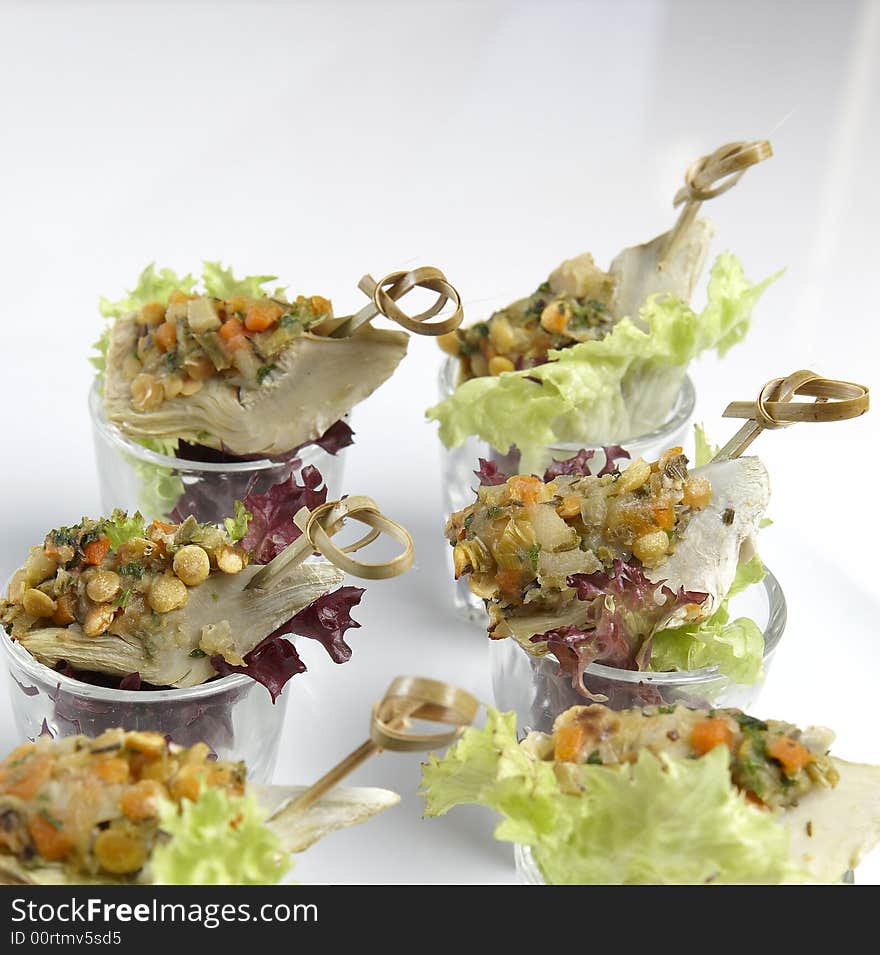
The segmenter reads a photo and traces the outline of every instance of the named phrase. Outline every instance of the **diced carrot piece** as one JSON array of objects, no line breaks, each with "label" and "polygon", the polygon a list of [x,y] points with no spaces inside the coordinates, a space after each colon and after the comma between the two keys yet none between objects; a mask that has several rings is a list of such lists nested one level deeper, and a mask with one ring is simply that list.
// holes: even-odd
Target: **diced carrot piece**
[{"label": "diced carrot piece", "polygon": [[710,482],[706,478],[699,476],[688,478],[683,487],[683,503],[688,506],[700,509],[706,506],[712,500],[712,490]]},{"label": "diced carrot piece", "polygon": [[245,318],[245,326],[248,330],[257,332],[266,330],[276,323],[283,312],[282,307],[273,301],[263,300],[257,300],[248,307]]},{"label": "diced carrot piece", "polygon": [[723,745],[731,748],[734,742],[734,734],[727,720],[721,716],[702,720],[694,725],[691,734],[691,744],[697,755],[703,755],[718,746]]},{"label": "diced carrot piece", "polygon": [[244,332],[244,325],[238,320],[233,318],[228,320],[220,326],[219,333],[228,351],[233,352],[247,344],[247,339]]},{"label": "diced carrot piece", "polygon": [[102,537],[86,545],[83,549],[84,559],[87,564],[96,566],[101,564],[107,553],[110,547],[110,540],[106,537]]},{"label": "diced carrot piece", "polygon": [[169,523],[154,519],[151,526],[151,529],[155,528],[165,534],[173,534],[178,529],[179,525],[177,524]]},{"label": "diced carrot piece", "polygon": [[508,479],[507,484],[512,499],[520,501],[526,504],[533,504],[538,502],[544,488],[543,482],[538,478],[530,476],[518,475]]},{"label": "diced carrot piece", "polygon": [[35,753],[21,757],[23,761],[18,765],[14,764],[18,761],[11,758],[7,760],[6,769],[6,777],[0,789],[7,794],[26,801],[33,799],[50,779],[53,761],[51,756]]},{"label": "diced carrot piece", "polygon": [[177,339],[177,329],[176,322],[170,322],[166,321],[159,326],[154,333],[154,339],[159,349],[163,352],[168,352],[175,346]]},{"label": "diced carrot piece", "polygon": [[48,820],[43,813],[36,813],[28,819],[27,827],[37,851],[42,858],[48,861],[59,861],[65,858],[73,847],[73,841],[65,832],[62,823],[57,826]]},{"label": "diced carrot piece", "polygon": [[814,755],[800,743],[786,736],[780,736],[769,742],[767,746],[767,755],[780,763],[786,775],[791,776],[816,759]]},{"label": "diced carrot piece", "polygon": [[150,302],[141,309],[140,318],[143,323],[149,325],[157,325],[163,322],[165,318],[166,308],[164,305],[158,302]]},{"label": "diced carrot piece", "polygon": [[556,508],[556,513],[565,520],[570,520],[580,516],[581,512],[580,501],[579,497],[573,496],[565,496]]},{"label": "diced carrot piece", "polygon": [[580,724],[572,723],[561,727],[555,734],[555,759],[563,761],[576,762],[580,754],[583,745],[585,734]]},{"label": "diced carrot piece", "polygon": [[244,296],[234,296],[226,301],[226,309],[230,314],[235,312],[244,313],[246,312],[251,301],[251,300]]},{"label": "diced carrot piece", "polygon": [[125,816],[134,821],[141,821],[156,817],[161,801],[168,798],[168,792],[162,784],[154,780],[144,779],[125,791],[120,800],[120,808]]},{"label": "diced carrot piece", "polygon": [[662,505],[652,507],[652,514],[654,521],[658,527],[664,530],[672,530],[674,526],[674,511],[671,504],[667,503]]},{"label": "diced carrot piece", "polygon": [[331,302],[322,296],[314,295],[309,298],[312,309],[316,314],[321,315],[329,313],[332,308]]},{"label": "diced carrot piece", "polygon": [[128,761],[118,758],[112,757],[100,761],[95,765],[94,772],[101,780],[110,784],[120,784],[129,782],[130,776]]}]

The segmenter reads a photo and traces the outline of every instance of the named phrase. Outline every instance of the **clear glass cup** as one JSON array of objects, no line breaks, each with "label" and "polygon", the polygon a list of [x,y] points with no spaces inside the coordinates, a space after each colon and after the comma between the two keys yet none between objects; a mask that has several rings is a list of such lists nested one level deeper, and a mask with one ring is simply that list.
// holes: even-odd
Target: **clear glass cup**
[{"label": "clear glass cup", "polygon": [[102,506],[107,514],[117,507],[130,511],[139,510],[148,518],[168,518],[177,505],[187,514],[192,513],[202,522],[218,523],[234,512],[234,501],[242,498],[252,479],[257,493],[263,493],[272,485],[311,464],[319,469],[328,489],[328,499],[338,499],[343,492],[344,449],[333,455],[316,446],[308,446],[289,458],[262,458],[251,461],[223,462],[191,461],[168,456],[149,450],[125,434],[106,420],[101,397],[96,382],[90,390],[89,403]]},{"label": "clear glass cup", "polygon": [[[449,449],[441,446],[444,517],[473,503],[478,481],[474,474],[480,458],[495,462],[500,470],[508,474],[517,474],[520,456],[515,448],[503,452],[471,435],[461,446]],[[651,432],[631,437],[622,435],[609,442],[623,445],[633,458],[656,459],[665,449],[684,444],[695,405],[695,390],[690,378],[685,376],[665,422]],[[453,581],[453,603],[457,613],[469,620],[485,623],[487,618],[483,602],[471,592],[466,579],[455,581],[451,547],[447,547],[448,578]],[[441,401],[453,393],[457,384],[458,360],[450,357],[442,366],[439,378],[439,389]],[[546,461],[569,459],[585,446],[578,444],[561,444],[547,449]],[[598,465],[604,462],[601,447],[587,445],[586,450],[593,450],[599,455],[594,459]]]},{"label": "clear glass cup", "polygon": [[64,675],[40,663],[0,628],[0,653],[6,661],[13,717],[19,738],[35,739],[45,732],[56,738],[82,733],[93,738],[110,727],[160,732],[182,747],[205,741],[221,759],[245,760],[250,780],[260,783],[270,783],[275,768],[288,695],[286,687],[274,704],[266,688],[244,675],[231,675],[192,688],[149,691],[121,690],[91,685]]},{"label": "clear glass cup", "polygon": [[[633,671],[593,663],[585,672],[584,681],[589,691],[609,697],[605,705],[615,709],[644,705],[680,703],[697,707],[734,707],[749,711],[757,700],[786,626],[786,601],[776,578],[768,571],[763,581],[750,587],[730,600],[731,618],[750,617],[764,633],[763,675],[753,685],[738,684],[713,667],[689,671],[669,672]],[[520,732],[539,731],[551,733],[554,718],[572,706],[590,702],[575,690],[568,675],[560,672],[559,663],[553,655],[533,656],[511,638],[490,641],[490,658],[495,706],[502,711],[515,711]]]},{"label": "clear glass cup", "polygon": [[[530,847],[515,843],[514,849],[515,863],[519,884],[534,885],[543,885],[547,884],[535,860]],[[853,870],[848,870],[841,879],[842,884],[854,884],[855,880]]]}]

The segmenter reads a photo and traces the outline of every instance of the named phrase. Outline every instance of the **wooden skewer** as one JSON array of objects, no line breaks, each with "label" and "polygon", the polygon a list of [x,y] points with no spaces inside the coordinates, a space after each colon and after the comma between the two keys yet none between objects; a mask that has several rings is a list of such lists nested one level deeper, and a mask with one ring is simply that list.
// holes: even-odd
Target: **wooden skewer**
[{"label": "wooden skewer", "polygon": [[695,218],[703,202],[727,191],[739,181],[749,167],[763,161],[773,155],[771,144],[765,140],[749,142],[736,142],[727,144],[695,161],[686,171],[685,184],[676,194],[673,201],[674,207],[684,203],[684,207],[670,233],[662,258],[661,264],[669,259],[681,238]]},{"label": "wooden skewer", "polygon": [[[755,402],[732,402],[725,410],[723,417],[749,419],[715,457],[714,462],[740,457],[763,430],[782,428],[801,421],[839,421],[857,417],[869,411],[869,388],[859,384],[823,378],[810,370],[799,370],[784,378],[773,379],[763,386]],[[814,397],[814,402],[792,401],[798,395]]]},{"label": "wooden skewer", "polygon": [[[366,579],[387,579],[403,573],[412,566],[414,555],[412,538],[406,529],[383,514],[373,499],[362,495],[357,495],[319,505],[312,511],[303,507],[294,516],[294,522],[303,534],[269,562],[245,585],[245,589],[265,588],[282,574],[292,569],[316,552],[347,573]],[[369,563],[356,560],[349,556],[378,538],[384,532],[400,542],[404,549],[398,556],[388,561]],[[330,539],[330,535],[337,533],[348,518],[367,525],[372,529],[352,544],[339,549]]]},{"label": "wooden skewer", "polygon": [[[472,722],[479,707],[479,702],[469,693],[444,682],[418,677],[398,677],[392,682],[383,698],[373,708],[371,722],[370,738],[349,754],[292,802],[289,807],[292,811],[306,810],[371,756],[386,749],[401,751],[423,751],[444,747],[455,741]],[[433,734],[413,734],[405,731],[410,719],[421,719],[454,725],[454,730]]]},{"label": "wooden skewer", "polygon": [[[411,270],[391,273],[378,282],[369,274],[362,277],[357,287],[370,297],[370,302],[358,312],[344,320],[329,333],[329,337],[336,338],[348,337],[381,314],[415,334],[435,336],[446,334],[459,326],[464,318],[459,294],[440,270],[428,265]],[[438,297],[431,307],[413,316],[408,315],[396,305],[398,300],[417,287],[436,292]],[[449,301],[455,306],[453,314],[440,322],[430,323],[430,319],[440,313]]]}]

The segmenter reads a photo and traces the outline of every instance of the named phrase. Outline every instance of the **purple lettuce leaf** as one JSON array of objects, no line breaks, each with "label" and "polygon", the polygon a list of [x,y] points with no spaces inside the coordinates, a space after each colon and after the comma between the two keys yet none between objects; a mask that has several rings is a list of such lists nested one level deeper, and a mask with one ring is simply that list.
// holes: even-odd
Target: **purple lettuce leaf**
[{"label": "purple lettuce leaf", "polygon": [[543,479],[545,484],[562,475],[590,476],[589,461],[594,457],[595,450],[581,449],[573,456],[567,459],[560,460],[554,459],[549,467],[545,471]]},{"label": "purple lettuce leaf", "polygon": [[596,477],[601,477],[607,474],[612,474],[618,469],[615,462],[619,459],[631,459],[631,454],[620,445],[613,445],[602,448],[605,456],[605,463],[602,469],[597,473]]},{"label": "purple lettuce leaf", "polygon": [[327,489],[317,468],[308,465],[301,471],[302,485],[297,483],[295,475],[270,487],[263,495],[251,491],[244,496],[243,503],[252,516],[246,536],[241,541],[242,546],[252,553],[254,563],[264,564],[270,561],[300,536],[302,531],[293,523],[293,516],[303,507],[313,509],[327,500]]},{"label": "purple lettuce leaf", "polygon": [[584,672],[594,662],[628,670],[644,670],[649,663],[652,633],[660,620],[676,608],[689,604],[701,604],[707,597],[706,593],[687,591],[682,587],[676,593],[663,582],[650,581],[639,565],[616,560],[611,573],[576,574],[567,578],[567,584],[575,589],[579,600],[589,602],[588,617],[583,624],[555,628],[531,638],[532,643],[545,643],[571,678],[573,687],[588,698],[596,698],[584,685]]},{"label": "purple lettuce leaf", "polygon": [[335,455],[344,448],[354,444],[354,432],[341,418],[318,438],[295,449],[294,454],[311,444],[321,448],[330,455]]},{"label": "purple lettuce leaf", "polygon": [[222,677],[231,673],[240,673],[250,677],[266,687],[274,702],[290,678],[307,670],[294,645],[285,637],[289,635],[298,635],[317,640],[324,646],[329,656],[337,663],[344,663],[350,658],[352,651],[343,638],[347,630],[362,626],[350,616],[350,610],[360,602],[365,589],[351,586],[343,586],[332,593],[322,596],[262,640],[254,649],[244,656],[245,665],[230,665],[220,654],[210,657],[211,664]]},{"label": "purple lettuce leaf", "polygon": [[262,684],[269,692],[274,703],[286,684],[293,676],[306,671],[306,666],[300,658],[293,644],[276,631],[263,640],[243,658],[245,662],[245,666],[231,665],[220,655],[213,655],[210,659],[211,664],[221,677],[234,673],[241,673]]},{"label": "purple lettuce leaf", "polygon": [[507,475],[499,471],[497,463],[483,458],[479,458],[479,469],[473,472],[479,480],[481,486],[497,486],[505,483],[508,477]]}]

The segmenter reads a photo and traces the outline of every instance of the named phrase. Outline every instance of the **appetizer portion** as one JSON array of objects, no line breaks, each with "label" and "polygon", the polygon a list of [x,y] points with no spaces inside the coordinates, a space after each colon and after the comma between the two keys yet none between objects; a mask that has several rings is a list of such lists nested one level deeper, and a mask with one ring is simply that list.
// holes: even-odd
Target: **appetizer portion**
[{"label": "appetizer portion", "polygon": [[347,629],[358,626],[349,613],[365,593],[361,587],[343,586],[344,573],[327,561],[311,560],[286,569],[264,586],[247,586],[262,569],[302,535],[292,518],[303,507],[313,508],[325,503],[327,493],[315,468],[305,468],[303,486],[292,477],[263,494],[249,494],[223,526],[201,523],[191,516],[174,525],[118,511],[106,519],[84,519],[79,524],[51,531],[12,578],[6,599],[0,600],[0,622],[11,637],[43,664],[67,671],[102,674],[151,687],[188,687],[237,671],[264,683],[274,698],[293,675],[306,669],[287,637],[296,634],[318,640],[337,663],[346,661],[351,652],[343,637]]},{"label": "appetizer portion", "polygon": [[[516,448],[522,456],[522,471],[538,471],[548,464],[545,449],[567,444],[599,446],[653,432],[668,419],[691,361],[704,351],[715,350],[721,356],[746,337],[755,305],[772,278],[755,285],[748,281],[737,257],[723,252],[710,269],[706,306],[699,314],[690,306],[691,297],[701,277],[712,233],[709,223],[695,216],[681,217],[674,228],[641,245],[622,250],[604,271],[587,252],[564,262],[531,292],[482,321],[440,337],[440,346],[459,361],[459,379],[453,392],[426,413],[439,423],[441,441],[451,449],[473,434],[504,455]],[[769,144],[742,144],[746,165],[770,155]],[[729,159],[729,149],[719,158],[722,165]]]},{"label": "appetizer portion", "polygon": [[363,327],[348,337],[329,337],[336,325],[329,299],[317,295],[288,297],[282,287],[269,292],[263,286],[275,277],[255,276],[237,279],[218,263],[205,263],[200,290],[195,277],[147,267],[134,290],[121,302],[102,301],[102,312],[114,321],[98,345],[101,356],[95,361],[103,375],[103,395],[106,418],[128,435],[153,442],[182,442],[239,456],[279,455],[320,440],[344,415],[390,377],[407,350],[407,333]]},{"label": "appetizer portion", "polygon": [[460,804],[482,804],[503,815],[495,837],[527,846],[544,880],[552,884],[614,883],[621,884],[838,882],[880,841],[880,767],[848,763],[828,754],[834,733],[819,727],[803,729],[783,721],[758,719],[735,709],[703,710],[666,706],[614,711],[597,704],[570,708],[556,719],[552,734],[532,733],[518,742],[514,715],[490,709],[484,729],[469,729],[441,760],[434,756],[422,769],[427,816],[437,816]]},{"label": "appetizer portion", "polygon": [[[677,642],[683,628],[706,649],[717,646],[718,658],[701,663],[732,664],[726,601],[737,588],[764,576],[751,543],[769,501],[769,479],[762,462],[754,457],[709,463],[692,471],[680,446],[668,450],[652,463],[639,458],[622,467],[614,462],[629,455],[619,447],[605,449],[605,465],[591,473],[592,452],[582,451],[569,460],[554,462],[541,478],[531,475],[504,476],[490,463],[482,461],[475,503],[451,515],[446,526],[456,578],[466,576],[472,592],[484,600],[489,616],[489,634],[494,640],[512,636],[531,654],[553,653],[581,690],[584,670],[594,661],[628,669],[649,669]],[[760,674],[762,639],[757,626],[735,622],[746,634],[746,647],[737,647],[736,674],[754,679]]]},{"label": "appetizer portion", "polygon": [[395,793],[377,789],[336,790],[312,808],[293,813],[286,809],[302,788],[248,786],[245,764],[213,760],[209,747],[201,743],[186,749],[168,743],[163,734],[109,729],[94,740],[78,734],[55,742],[46,736],[17,747],[0,765],[0,881],[35,883],[130,882],[176,884],[262,884],[278,882],[292,866],[291,853],[299,852],[330,831],[358,823],[399,801]]}]

